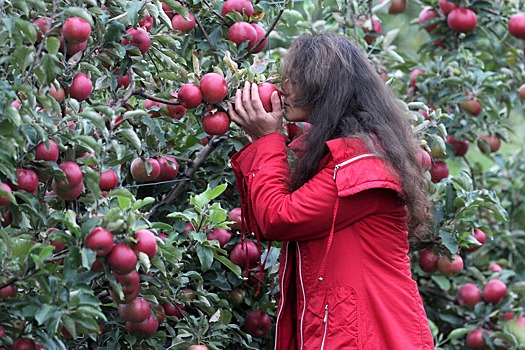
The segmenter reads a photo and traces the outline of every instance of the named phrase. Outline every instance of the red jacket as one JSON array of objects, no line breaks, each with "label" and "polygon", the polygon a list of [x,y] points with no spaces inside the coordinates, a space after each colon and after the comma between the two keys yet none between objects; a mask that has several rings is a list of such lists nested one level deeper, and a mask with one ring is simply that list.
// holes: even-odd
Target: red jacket
[{"label": "red jacket", "polygon": [[400,184],[398,178],[386,169],[384,162],[366,149],[362,142],[356,139],[338,139],[327,142],[329,153],[323,160],[318,173],[298,190],[291,192],[286,185],[290,175],[284,136],[277,134],[270,134],[245,147],[234,156],[231,161],[236,177],[246,226],[252,232],[259,232],[269,241],[284,241],[280,263],[280,297],[276,323],[275,350],[313,349],[336,350],[346,349],[379,350],[411,350],[434,349],[426,316],[416,284],[411,277],[406,224],[406,210],[400,200]]}]

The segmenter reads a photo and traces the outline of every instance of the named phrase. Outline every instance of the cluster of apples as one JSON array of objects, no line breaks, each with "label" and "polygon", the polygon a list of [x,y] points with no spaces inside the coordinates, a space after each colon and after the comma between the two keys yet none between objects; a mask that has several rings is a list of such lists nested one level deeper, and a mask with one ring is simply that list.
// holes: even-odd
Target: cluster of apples
[{"label": "cluster of apples", "polygon": [[[130,167],[130,172],[134,180],[140,182],[151,182],[155,181],[160,182],[173,180],[177,177],[179,170],[178,162],[174,157],[165,155],[155,158],[142,158],[138,157],[133,160]],[[146,164],[148,163],[149,171]]]},{"label": "cluster of apples", "polygon": [[[144,253],[151,259],[156,255],[158,248],[155,235],[150,230],[144,229],[137,230],[134,235],[136,242],[130,246],[123,242],[115,243],[114,235],[106,228],[99,226],[92,229],[84,239],[84,247],[93,250],[98,257],[92,267],[92,271],[101,272],[104,268],[104,263],[106,265],[122,288],[122,296],[111,288],[109,292],[111,297],[118,305],[118,311],[120,318],[126,322],[126,329],[132,334],[142,338],[153,336],[163,319],[163,313],[159,305],[152,305],[145,299],[139,296],[140,292],[140,275],[137,269],[138,253]],[[152,307],[156,312],[151,312]]]},{"label": "cluster of apples", "polygon": [[[60,49],[67,57],[71,57],[77,53],[82,51],[86,48],[92,29],[90,23],[81,17],[70,17],[64,21],[58,38],[60,41]],[[55,98],[57,102],[62,103],[67,95],[79,101],[83,101],[89,97],[92,91],[93,87],[90,77],[83,73],[77,73],[73,78],[69,87],[65,90],[60,85],[58,88],[51,84],[49,90],[49,94]],[[56,31],[55,24],[47,17],[40,17],[32,21],[37,30],[37,44],[41,41],[44,36],[54,34]]]},{"label": "cluster of apples", "polygon": [[[460,273],[463,269],[464,265],[462,257],[458,254],[454,254],[452,259],[447,255],[443,255],[431,248],[420,250],[418,257],[418,264],[422,270],[428,273],[433,273],[439,270],[444,276],[454,276]],[[473,243],[464,250],[468,252],[472,252],[477,250],[487,242],[487,234],[477,227],[468,240]]]},{"label": "cluster of apples", "polygon": [[[60,177],[51,178],[38,168],[30,169],[36,164],[29,164],[25,167],[16,169],[17,178],[14,182],[9,180],[5,183],[0,183],[0,188],[6,193],[13,194],[13,191],[23,191],[37,195],[40,183],[51,180],[51,190],[45,193],[49,196],[55,196],[60,199],[65,200],[76,200],[84,191],[83,173],[79,164],[73,160],[69,160],[58,163],[59,159],[59,149],[57,144],[50,139],[45,142],[43,141],[37,144],[33,150],[35,163],[50,162],[57,163],[59,169],[64,173],[64,178]],[[100,190],[104,193],[113,189],[117,186],[119,180],[116,172],[110,168],[100,173],[99,186]],[[12,216],[8,208],[11,203],[7,195],[0,195],[0,210],[2,210],[2,219],[1,224],[4,228],[12,223]]]},{"label": "cluster of apples", "polygon": [[[242,43],[247,42],[247,49],[254,53],[258,53],[264,50],[268,42],[268,38],[265,38],[258,46],[257,43],[262,40],[266,33],[266,31],[262,26],[257,23],[252,23],[244,21],[238,21],[231,25],[228,31],[228,40],[232,41],[239,47]],[[226,0],[221,9],[222,16],[225,16],[233,12],[237,12],[241,14],[245,14],[249,19],[253,15],[254,9],[250,0]]]}]

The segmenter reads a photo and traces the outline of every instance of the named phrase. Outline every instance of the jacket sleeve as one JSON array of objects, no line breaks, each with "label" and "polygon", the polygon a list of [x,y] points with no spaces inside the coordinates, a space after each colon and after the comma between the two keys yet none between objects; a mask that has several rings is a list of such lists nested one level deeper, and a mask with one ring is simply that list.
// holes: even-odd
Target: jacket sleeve
[{"label": "jacket sleeve", "polygon": [[[271,134],[263,137],[244,148],[232,157],[231,164],[236,174],[237,186],[243,193],[240,201],[248,201],[249,205],[243,206],[244,210],[249,210],[250,214],[243,212],[243,216],[253,216],[264,237],[269,240],[282,241],[297,241],[317,239],[329,235],[337,196],[337,190],[333,177],[333,168],[325,167],[309,181],[292,193],[287,185],[290,178],[290,169],[287,159],[287,153],[284,137],[279,134]],[[349,196],[341,198],[338,213],[345,217],[344,224],[356,221],[370,213],[374,208],[367,208],[361,196]]]}]

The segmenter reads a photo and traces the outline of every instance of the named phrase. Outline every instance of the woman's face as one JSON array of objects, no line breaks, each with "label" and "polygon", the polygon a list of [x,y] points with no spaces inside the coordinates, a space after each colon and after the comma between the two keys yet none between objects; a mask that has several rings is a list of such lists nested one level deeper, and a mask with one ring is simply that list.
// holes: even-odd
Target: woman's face
[{"label": "woman's face", "polygon": [[294,93],[293,85],[287,78],[281,85],[280,91],[283,101],[285,112],[284,116],[287,121],[292,122],[307,122],[308,116],[308,111],[306,108],[296,107],[295,106],[293,101],[295,92]]}]

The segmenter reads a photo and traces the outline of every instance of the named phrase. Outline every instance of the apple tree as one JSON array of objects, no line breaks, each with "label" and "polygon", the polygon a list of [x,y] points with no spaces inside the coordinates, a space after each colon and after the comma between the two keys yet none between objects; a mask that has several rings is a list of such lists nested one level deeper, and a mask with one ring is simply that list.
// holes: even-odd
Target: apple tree
[{"label": "apple tree", "polygon": [[[399,96],[421,142],[421,158],[433,187],[434,221],[427,238],[412,242],[414,278],[418,281],[438,348],[454,349],[464,345],[515,348],[523,341],[522,294],[524,201],[523,152],[503,153],[505,144],[512,142],[511,121],[522,104],[519,87],[523,85],[523,21],[519,6],[487,1],[391,1],[252,2],[248,0],[156,1],[33,0],[0,4],[1,31],[0,130],[0,212],[2,216],[0,234],[0,347],[57,349],[74,348],[268,349],[272,347],[272,325],[276,309],[279,243],[261,242],[260,237],[244,231],[229,158],[250,140],[227,117],[228,102],[245,79],[260,84],[261,95],[268,97],[279,82],[279,63],[293,35],[324,29],[345,33],[364,47],[378,72]],[[413,31],[424,34],[416,61],[394,45],[402,38],[398,28],[385,30],[398,14],[411,24]],[[290,140],[307,130],[307,123],[282,125]]]}]

